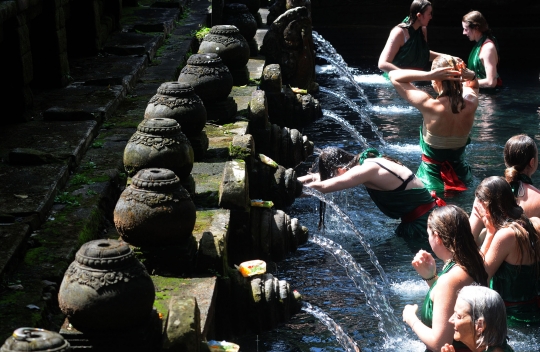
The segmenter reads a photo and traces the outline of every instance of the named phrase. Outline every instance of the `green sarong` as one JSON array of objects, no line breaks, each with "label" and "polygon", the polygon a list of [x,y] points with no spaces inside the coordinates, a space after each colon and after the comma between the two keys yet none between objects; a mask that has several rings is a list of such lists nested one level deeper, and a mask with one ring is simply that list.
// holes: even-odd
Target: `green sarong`
[{"label": "green sarong", "polygon": [[[412,26],[408,27],[409,38],[397,52],[392,63],[398,67],[404,69],[410,69],[427,70],[429,65],[430,51],[428,43],[425,40],[421,26],[416,31]],[[382,75],[388,79],[388,75],[386,72]]]},{"label": "green sarong", "polygon": [[503,262],[494,275],[490,283],[490,287],[499,293],[505,302],[508,320],[523,323],[540,323],[540,280],[536,275],[533,265],[513,265],[506,262]]},{"label": "green sarong", "polygon": [[[434,202],[435,200],[427,189],[423,188],[416,188],[400,191],[383,191],[371,189],[366,187],[366,190],[377,207],[387,216],[394,219],[398,219],[412,212],[420,206]],[[423,239],[427,240],[428,236],[427,231],[427,219],[432,209],[421,216],[410,222],[401,222],[396,231],[396,235],[409,239]]]},{"label": "green sarong", "polygon": [[[432,148],[423,141],[422,126],[420,128],[420,147],[423,154],[427,157],[441,163],[448,161],[461,181],[466,184],[472,181],[472,175],[471,168],[465,160],[465,151],[466,145],[457,149],[438,149]],[[415,175],[422,180],[428,190],[435,190],[436,192],[440,192],[444,191],[444,183],[441,177],[441,166],[433,163],[422,161]],[[470,137],[466,143],[470,144]]]}]

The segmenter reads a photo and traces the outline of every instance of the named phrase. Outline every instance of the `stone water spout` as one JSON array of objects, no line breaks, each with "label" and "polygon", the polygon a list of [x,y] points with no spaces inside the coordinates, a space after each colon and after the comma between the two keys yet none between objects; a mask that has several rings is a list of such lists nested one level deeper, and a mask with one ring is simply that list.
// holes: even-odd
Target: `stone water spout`
[{"label": "stone water spout", "polygon": [[269,8],[269,13],[267,17],[267,25],[271,25],[275,20],[277,18],[286,11],[296,7],[300,7],[302,6],[307,8],[309,12],[309,17],[311,18],[311,0],[276,0]]},{"label": "stone water spout", "polygon": [[283,84],[282,75],[282,71],[279,64],[271,64],[264,67],[261,79],[260,88],[264,91],[267,107],[266,117],[271,122],[283,127],[296,128],[301,128],[322,117],[322,111],[319,101],[310,94],[305,92],[294,91],[288,86]]},{"label": "stone water spout", "polygon": [[307,8],[303,7],[297,7],[287,11],[278,17],[270,27],[263,40],[261,52],[265,57],[265,66],[272,64],[279,64],[281,68],[283,79],[283,84],[307,90],[309,92],[317,90],[317,85],[315,81],[315,50],[312,35],[312,25]]}]

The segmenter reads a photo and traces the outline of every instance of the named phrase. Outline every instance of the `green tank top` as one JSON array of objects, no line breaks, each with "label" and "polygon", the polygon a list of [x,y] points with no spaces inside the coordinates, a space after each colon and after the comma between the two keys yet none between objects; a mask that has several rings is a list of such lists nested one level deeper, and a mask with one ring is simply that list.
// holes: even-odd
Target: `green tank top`
[{"label": "green tank top", "polygon": [[[432,327],[433,309],[433,302],[430,297],[431,292],[436,285],[438,281],[437,279],[432,285],[428,291],[425,298],[422,306],[421,317],[420,317],[423,324],[431,328]],[[443,267],[442,271],[438,274],[439,278],[445,274],[449,271],[454,267],[456,263],[453,260]],[[455,349],[460,349],[467,348],[465,344],[454,340],[452,344]]]},{"label": "green tank top", "polygon": [[533,265],[512,265],[504,261],[491,279],[490,287],[499,293],[505,302],[508,319],[513,321],[527,323],[540,323],[540,280],[536,275]]},{"label": "green tank top", "polygon": [[[486,78],[485,68],[482,62],[479,57],[480,51],[482,46],[488,37],[485,34],[475,45],[471,51],[469,56],[467,65],[469,69],[473,70],[476,74],[478,79],[482,79]],[[497,52],[499,51],[497,42],[495,38],[492,39],[496,48]]]},{"label": "green tank top", "polygon": [[[430,52],[429,45],[425,39],[421,26],[416,30],[411,26],[405,29],[408,29],[409,38],[397,52],[392,63],[398,67],[404,69],[412,69],[425,70],[429,69],[429,64]],[[388,73],[384,71],[383,76],[387,79],[389,79]]]}]

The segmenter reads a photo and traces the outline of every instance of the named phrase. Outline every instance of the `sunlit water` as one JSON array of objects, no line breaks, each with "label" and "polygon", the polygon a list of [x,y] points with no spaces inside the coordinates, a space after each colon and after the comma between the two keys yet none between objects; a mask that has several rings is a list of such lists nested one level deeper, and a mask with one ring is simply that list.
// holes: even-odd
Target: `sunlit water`
[{"label": "sunlit water", "polygon": [[[410,332],[405,339],[388,339],[379,328],[380,321],[366,302],[366,297],[348,275],[347,271],[334,256],[315,243],[309,242],[288,258],[278,264],[278,277],[289,281],[292,287],[302,293],[304,300],[321,310],[349,337],[364,351],[424,351],[425,347]],[[321,60],[316,68],[318,84],[346,96],[365,110],[388,144],[382,147],[377,136],[358,114],[336,97],[328,94],[317,95],[323,108],[348,121],[368,142],[386,154],[399,159],[413,171],[418,168],[421,153],[418,143],[421,114],[399,97],[390,83],[380,76],[374,66],[347,67],[373,106],[366,106],[357,89],[336,69],[325,60]],[[467,148],[467,158],[473,170],[474,182],[468,191],[444,197],[449,204],[455,204],[470,212],[475,188],[484,177],[503,174],[504,167],[502,153],[506,140],[516,134],[523,133],[540,140],[540,88],[537,71],[535,77],[524,71],[507,72],[500,70],[506,86],[494,93],[481,91],[480,103],[471,135],[472,142]],[[339,206],[348,216],[370,245],[391,284],[383,289],[383,294],[387,297],[398,321],[405,304],[421,304],[427,291],[427,286],[411,267],[410,263],[417,249],[394,235],[394,231],[400,221],[387,218],[376,208],[362,186],[326,196]],[[278,328],[260,335],[246,336],[239,341],[243,351],[347,351],[333,333],[312,314],[302,311]],[[327,206],[326,229],[324,236],[343,247],[373,279],[380,274],[371,263],[370,258],[350,227],[331,208]],[[337,146],[354,153],[361,152],[362,145],[349,131],[336,122],[323,118],[302,130],[318,148]],[[301,224],[308,227],[311,234],[317,234],[319,200],[312,198],[299,198],[287,211],[290,215],[298,218]],[[511,326],[509,331],[510,343],[516,351],[540,351],[540,327]],[[532,176],[535,184],[540,184],[539,172]],[[307,169],[305,165],[297,170],[301,175]],[[426,91],[433,93],[429,87],[423,86]],[[422,248],[430,250],[426,242]]]}]

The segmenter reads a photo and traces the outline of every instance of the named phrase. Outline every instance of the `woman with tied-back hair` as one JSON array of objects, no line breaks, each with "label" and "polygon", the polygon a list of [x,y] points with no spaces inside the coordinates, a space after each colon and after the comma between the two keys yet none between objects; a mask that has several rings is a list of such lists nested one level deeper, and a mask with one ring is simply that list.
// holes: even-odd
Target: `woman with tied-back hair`
[{"label": "woman with tied-back hair", "polygon": [[394,27],[391,31],[386,44],[380,56],[378,63],[378,67],[385,72],[385,78],[389,71],[404,68],[409,69],[426,70],[430,61],[434,60],[440,54],[429,49],[427,38],[427,26],[432,17],[432,6],[430,2],[426,0],[415,0],[411,3],[409,16],[400,24]]},{"label": "woman with tied-back hair", "polygon": [[[312,171],[317,171],[298,178],[304,185],[323,193],[334,192],[354,187],[363,184],[371,198],[384,214],[394,219],[401,218],[402,222],[396,230],[396,234],[407,239],[427,239],[426,225],[429,214],[437,205],[444,205],[444,201],[438,198],[434,199],[414,173],[398,161],[382,155],[375,148],[369,148],[360,154],[356,155],[339,148],[326,148],[321,151],[318,161]],[[325,204],[321,202],[319,229],[324,225]]]},{"label": "woman with tied-back hair", "polygon": [[476,43],[471,52],[468,59],[468,67],[475,72],[478,78],[480,88],[492,88],[502,86],[502,81],[497,72],[497,66],[499,59],[499,50],[497,41],[493,35],[486,20],[480,12],[476,11],[472,11],[464,15],[462,19],[463,35],[467,36],[470,41],[475,41]]},{"label": "woman with tied-back hair", "polygon": [[[461,59],[449,56],[443,55],[436,58],[433,62],[431,71],[403,70],[395,70],[390,72],[390,79],[399,94],[422,113],[423,123],[420,129],[420,145],[422,152],[422,161],[416,174],[424,183],[429,190],[462,191],[467,189],[466,184],[472,180],[472,175],[470,167],[465,160],[465,146],[470,143],[469,135],[473,125],[475,112],[478,106],[478,84],[474,72],[465,68]],[[434,99],[429,93],[414,86],[412,81],[430,81],[438,96]]]},{"label": "woman with tied-back hair", "polygon": [[[497,292],[486,287],[473,285],[466,286],[459,291],[456,303],[454,309],[454,313],[450,319],[450,323],[454,325],[454,340],[462,342],[473,352],[513,352],[512,347],[507,344],[507,332],[506,310],[504,302],[501,297]],[[446,344],[441,350],[441,352],[455,352],[454,346]]]},{"label": "woman with tied-back hair", "polygon": [[[510,185],[513,193],[516,198],[517,204],[523,208],[524,214],[528,217],[540,217],[540,190],[533,186],[531,178],[538,168],[538,149],[534,140],[530,137],[524,134],[520,134],[512,137],[506,143],[504,149],[504,160],[506,167],[504,174],[507,181]],[[473,206],[470,219],[473,236],[478,237],[484,227],[482,220],[475,210],[476,206]],[[481,244],[481,238],[476,242]],[[475,198],[475,204],[479,201]]]},{"label": "woman with tied-back hair", "polygon": [[429,351],[438,351],[446,344],[453,344],[457,351],[466,347],[462,344],[453,340],[454,329],[449,320],[453,313],[458,291],[464,287],[475,282],[482,285],[487,286],[488,276],[484,267],[484,261],[471,233],[467,214],[459,207],[452,205],[448,205],[434,210],[429,216],[427,226],[429,237],[429,242],[435,255],[445,263],[441,271],[437,273],[436,263],[432,255],[424,250],[420,250],[413,259],[412,266],[427,284],[429,289],[424,301],[420,320],[416,314],[418,305],[406,305],[403,311],[403,319],[426,346]]},{"label": "woman with tied-back hair", "polygon": [[508,318],[514,321],[530,323],[540,323],[540,237],[537,229],[540,228],[540,219],[536,217],[527,218],[522,209],[516,202],[510,186],[506,180],[500,177],[494,176],[483,180],[477,188],[475,194],[478,200],[475,211],[481,216],[486,228],[486,236],[481,248],[485,258],[486,270],[490,278],[492,278],[491,287],[499,293],[505,302],[507,309]]}]

